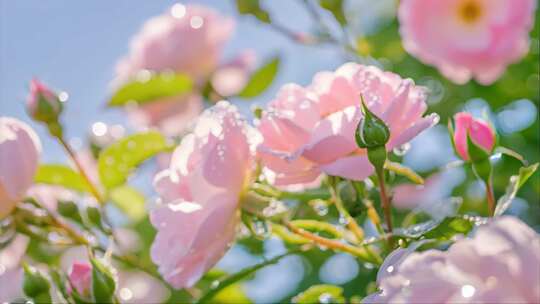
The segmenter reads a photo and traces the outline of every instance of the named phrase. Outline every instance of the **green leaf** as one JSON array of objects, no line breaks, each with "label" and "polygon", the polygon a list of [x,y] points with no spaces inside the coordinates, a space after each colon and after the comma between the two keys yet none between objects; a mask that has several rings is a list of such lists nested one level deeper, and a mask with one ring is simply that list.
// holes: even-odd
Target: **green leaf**
[{"label": "green leaf", "polygon": [[237,304],[252,303],[243,290],[241,284],[237,283],[229,286],[225,288],[215,295],[213,299],[213,303],[221,303],[226,304],[228,303],[233,304]]},{"label": "green leaf", "polygon": [[96,227],[101,230],[105,230],[103,224],[100,210],[96,207],[90,206],[86,208],[86,216],[90,223],[92,225]]},{"label": "green leaf", "polygon": [[292,299],[293,303],[305,304],[322,303],[345,303],[345,300],[343,296],[343,288],[338,286],[326,284],[319,285],[313,285],[303,292],[299,294]]},{"label": "green leaf", "polygon": [[427,238],[443,240],[447,240],[458,234],[466,234],[475,226],[472,220],[468,218],[459,216],[453,216],[451,217],[447,217],[441,220],[431,220],[405,228],[395,230],[394,235],[414,239]]},{"label": "green leaf", "polygon": [[61,186],[73,190],[80,192],[90,192],[90,188],[84,179],[80,174],[69,167],[64,165],[58,164],[46,164],[44,165],[40,165],[35,176],[35,182],[40,183]]},{"label": "green leaf", "polygon": [[113,303],[113,297],[116,287],[116,283],[113,274],[112,270],[110,266],[106,265],[101,261],[95,258],[91,258],[90,261],[92,265],[92,291],[93,299],[98,303]]},{"label": "green leaf", "polygon": [[524,184],[532,175],[538,169],[539,163],[537,163],[530,166],[520,168],[518,175],[514,175],[510,177],[510,181],[505,193],[497,202],[497,205],[494,214],[496,216],[502,215],[510,206],[516,195],[518,191]]},{"label": "green leaf", "polygon": [[334,17],[339,23],[339,24],[343,26],[346,25],[347,21],[345,17],[344,11],[343,8],[343,0],[319,0],[319,3],[321,7],[331,12]]},{"label": "green leaf", "polygon": [[500,153],[511,157],[521,162],[523,166],[527,166],[528,164],[527,160],[525,160],[523,156],[518,153],[517,152],[505,147],[501,146],[500,146],[495,149],[495,153]]},{"label": "green leaf", "polygon": [[134,188],[129,186],[121,186],[113,189],[110,193],[110,197],[113,203],[127,215],[132,221],[137,222],[145,217],[146,213],[145,204],[145,199],[144,195]]},{"label": "green leaf", "polygon": [[268,12],[260,6],[260,0],[236,0],[237,9],[240,14],[247,15],[253,15],[259,20],[265,23],[270,23],[271,19]]},{"label": "green leaf", "polygon": [[466,234],[475,226],[470,220],[460,217],[448,217],[443,219],[439,224],[432,229],[426,232],[423,236],[429,239],[450,240],[454,235],[459,234]]},{"label": "green leaf", "polygon": [[193,86],[193,82],[186,74],[162,73],[152,73],[144,79],[135,79],[121,86],[114,94],[108,102],[108,106],[112,107],[123,106],[129,103],[134,102],[141,104],[151,102],[162,98],[186,94],[192,91]]},{"label": "green leaf", "polygon": [[246,98],[252,98],[257,96],[269,87],[275,78],[279,68],[280,63],[280,59],[277,55],[268,61],[251,75],[251,78],[244,88],[239,94],[239,97]]},{"label": "green leaf", "polygon": [[74,221],[78,223],[83,223],[78,207],[74,202],[70,201],[59,201],[58,204],[57,210],[59,214]]},{"label": "green leaf", "polygon": [[98,161],[98,166],[100,178],[104,186],[109,190],[125,183],[128,177],[136,167],[144,161],[153,156],[168,149],[169,147],[164,136],[159,133],[154,131],[136,134],[126,137],[111,145],[100,153]]}]

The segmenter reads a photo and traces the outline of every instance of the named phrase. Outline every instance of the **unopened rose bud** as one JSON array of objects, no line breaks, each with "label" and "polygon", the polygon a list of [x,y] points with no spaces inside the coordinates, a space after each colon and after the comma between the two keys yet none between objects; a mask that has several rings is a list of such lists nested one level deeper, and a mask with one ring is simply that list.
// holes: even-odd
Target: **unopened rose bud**
[{"label": "unopened rose bud", "polygon": [[89,263],[81,262],[74,262],[70,270],[68,278],[69,282],[67,289],[68,293],[72,293],[74,288],[76,292],[80,295],[84,297],[89,297],[91,293],[92,275],[92,267]]},{"label": "unopened rose bud", "polygon": [[56,122],[63,109],[63,105],[58,95],[37,79],[33,79],[30,84],[30,92],[27,99],[27,110],[30,116],[37,121],[43,122],[48,124],[54,122]]},{"label": "unopened rose bud", "polygon": [[478,119],[473,118],[471,114],[466,112],[461,112],[454,115],[455,131],[451,134],[456,152],[464,161],[476,161],[485,159],[490,156],[495,146],[496,136],[494,129],[486,122]]},{"label": "unopened rose bud", "polygon": [[34,176],[37,170],[41,148],[40,140],[35,132],[26,124],[14,118],[8,117],[0,117],[0,220],[8,215],[25,196],[27,191],[34,182]]},{"label": "unopened rose bud", "polygon": [[390,132],[385,122],[370,111],[364,102],[362,96],[362,107],[364,115],[357,127],[356,132],[356,139],[357,145],[361,148],[375,148],[383,146],[387,143],[390,137]]},{"label": "unopened rose bud", "polygon": [[50,289],[50,283],[44,275],[39,271],[35,268],[26,264],[23,264],[24,273],[23,286],[23,290],[26,296],[30,297],[32,299],[37,303],[51,303],[51,299],[49,291]]}]

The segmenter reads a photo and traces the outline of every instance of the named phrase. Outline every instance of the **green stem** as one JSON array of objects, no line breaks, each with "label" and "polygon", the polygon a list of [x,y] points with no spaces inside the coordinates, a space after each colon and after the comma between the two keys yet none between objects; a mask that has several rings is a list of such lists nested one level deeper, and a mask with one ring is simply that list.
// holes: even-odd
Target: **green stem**
[{"label": "green stem", "polygon": [[110,234],[113,240],[117,244],[119,244],[118,239],[114,233],[112,223],[109,218],[107,214],[103,208],[105,206],[106,202],[105,198],[101,195],[97,188],[91,180],[80,162],[77,157],[76,154],[70,146],[65,139],[62,134],[60,134],[55,136],[63,147],[66,152],[75,165],[79,173],[83,178],[86,182],[88,186],[91,193],[98,202],[99,204],[99,209],[102,215],[104,221],[110,228]]},{"label": "green stem", "polygon": [[376,172],[379,184],[380,192],[380,197],[383,210],[387,227],[389,233],[392,233],[393,229],[391,214],[391,204],[388,196],[387,193],[384,180],[384,170],[376,170]]},{"label": "green stem", "polygon": [[289,251],[285,253],[248,268],[242,270],[234,274],[227,276],[224,278],[217,281],[217,287],[212,288],[197,301],[197,303],[208,303],[212,300],[214,296],[227,287],[231,285],[262,268],[276,263],[283,258],[290,255],[303,252],[305,250],[301,248],[297,248]]},{"label": "green stem", "polygon": [[252,190],[259,194],[265,196],[269,196],[281,200],[289,199],[291,200],[308,201],[316,199],[321,199],[325,200],[331,198],[331,194],[325,189],[309,189],[302,192],[294,192],[282,191],[273,187],[269,185],[258,183],[254,183],[251,187]]},{"label": "green stem", "polygon": [[492,183],[492,181],[490,177],[488,180],[484,181],[486,186],[486,195],[488,206],[489,216],[492,217],[494,216],[496,203],[495,202],[494,193]]},{"label": "green stem", "polygon": [[101,205],[105,205],[105,199],[101,195],[87,174],[82,165],[76,156],[76,154],[64,138],[63,136],[57,136],[58,141],[62,145],[66,152],[77,168],[80,174],[88,185],[91,193]]},{"label": "green stem", "polygon": [[336,188],[336,184],[332,183],[329,188],[331,195],[333,201],[337,209],[340,214],[347,222],[347,226],[351,232],[355,235],[358,242],[361,242],[364,238],[364,233],[363,229],[362,229],[344,206],[340,196],[339,195]]}]

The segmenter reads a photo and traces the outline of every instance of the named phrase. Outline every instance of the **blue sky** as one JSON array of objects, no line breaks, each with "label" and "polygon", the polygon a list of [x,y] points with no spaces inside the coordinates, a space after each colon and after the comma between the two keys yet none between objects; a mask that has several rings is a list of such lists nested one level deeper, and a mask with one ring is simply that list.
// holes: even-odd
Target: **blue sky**
[{"label": "blue sky", "polygon": [[[113,76],[114,66],[118,59],[127,52],[130,39],[148,18],[162,13],[177,1],[154,0],[150,1],[118,0],[74,1],[50,0],[46,1],[24,0],[11,1],[0,0],[0,112],[2,116],[13,116],[29,122],[40,135],[44,147],[43,162],[62,161],[64,157],[59,146],[47,136],[42,126],[31,123],[25,112],[24,103],[30,79],[35,76],[43,80],[52,87],[67,91],[70,97],[63,120],[67,128],[68,137],[75,140],[84,136],[89,127],[97,120],[109,123],[125,123],[123,112],[107,109],[104,105],[110,93],[108,86]],[[201,0],[197,1],[185,1],[181,3],[200,3],[212,6],[224,14],[237,16],[237,31],[225,50],[224,59],[243,49],[250,48],[256,50],[260,62],[277,52],[283,56],[282,68],[274,85],[254,102],[261,104],[271,99],[280,85],[289,82],[308,83],[315,72],[335,68],[343,59],[338,52],[330,48],[314,48],[298,46],[250,17],[238,17],[232,1],[220,0]],[[308,17],[295,1],[285,0],[273,0],[266,3],[274,18],[293,28],[304,29],[310,24]],[[245,109],[249,108],[245,101],[234,101]]]}]

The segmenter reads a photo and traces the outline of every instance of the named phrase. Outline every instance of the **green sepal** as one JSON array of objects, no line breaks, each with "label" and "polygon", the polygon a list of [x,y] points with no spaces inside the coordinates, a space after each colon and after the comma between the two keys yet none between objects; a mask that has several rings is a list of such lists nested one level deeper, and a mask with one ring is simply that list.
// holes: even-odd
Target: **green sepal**
[{"label": "green sepal", "polygon": [[383,146],[387,143],[390,137],[390,131],[388,127],[383,120],[378,117],[370,111],[365,103],[362,94],[361,99],[362,110],[364,117],[360,121],[358,125],[355,133],[355,137],[358,147],[363,148],[372,148],[376,147]]},{"label": "green sepal", "polygon": [[469,132],[467,132],[467,153],[469,156],[471,162],[477,162],[482,161],[489,158],[491,154],[491,151],[487,151],[482,148],[475,143],[474,143],[469,134]]},{"label": "green sepal", "polygon": [[23,262],[24,277],[23,282],[23,290],[25,295],[33,299],[37,303],[51,303],[50,288],[50,283],[46,277],[39,271],[35,268]]},{"label": "green sepal", "polygon": [[112,303],[116,286],[116,282],[114,278],[113,270],[109,266],[105,264],[100,260],[94,257],[89,259],[92,265],[92,295],[94,300],[98,303]]}]

